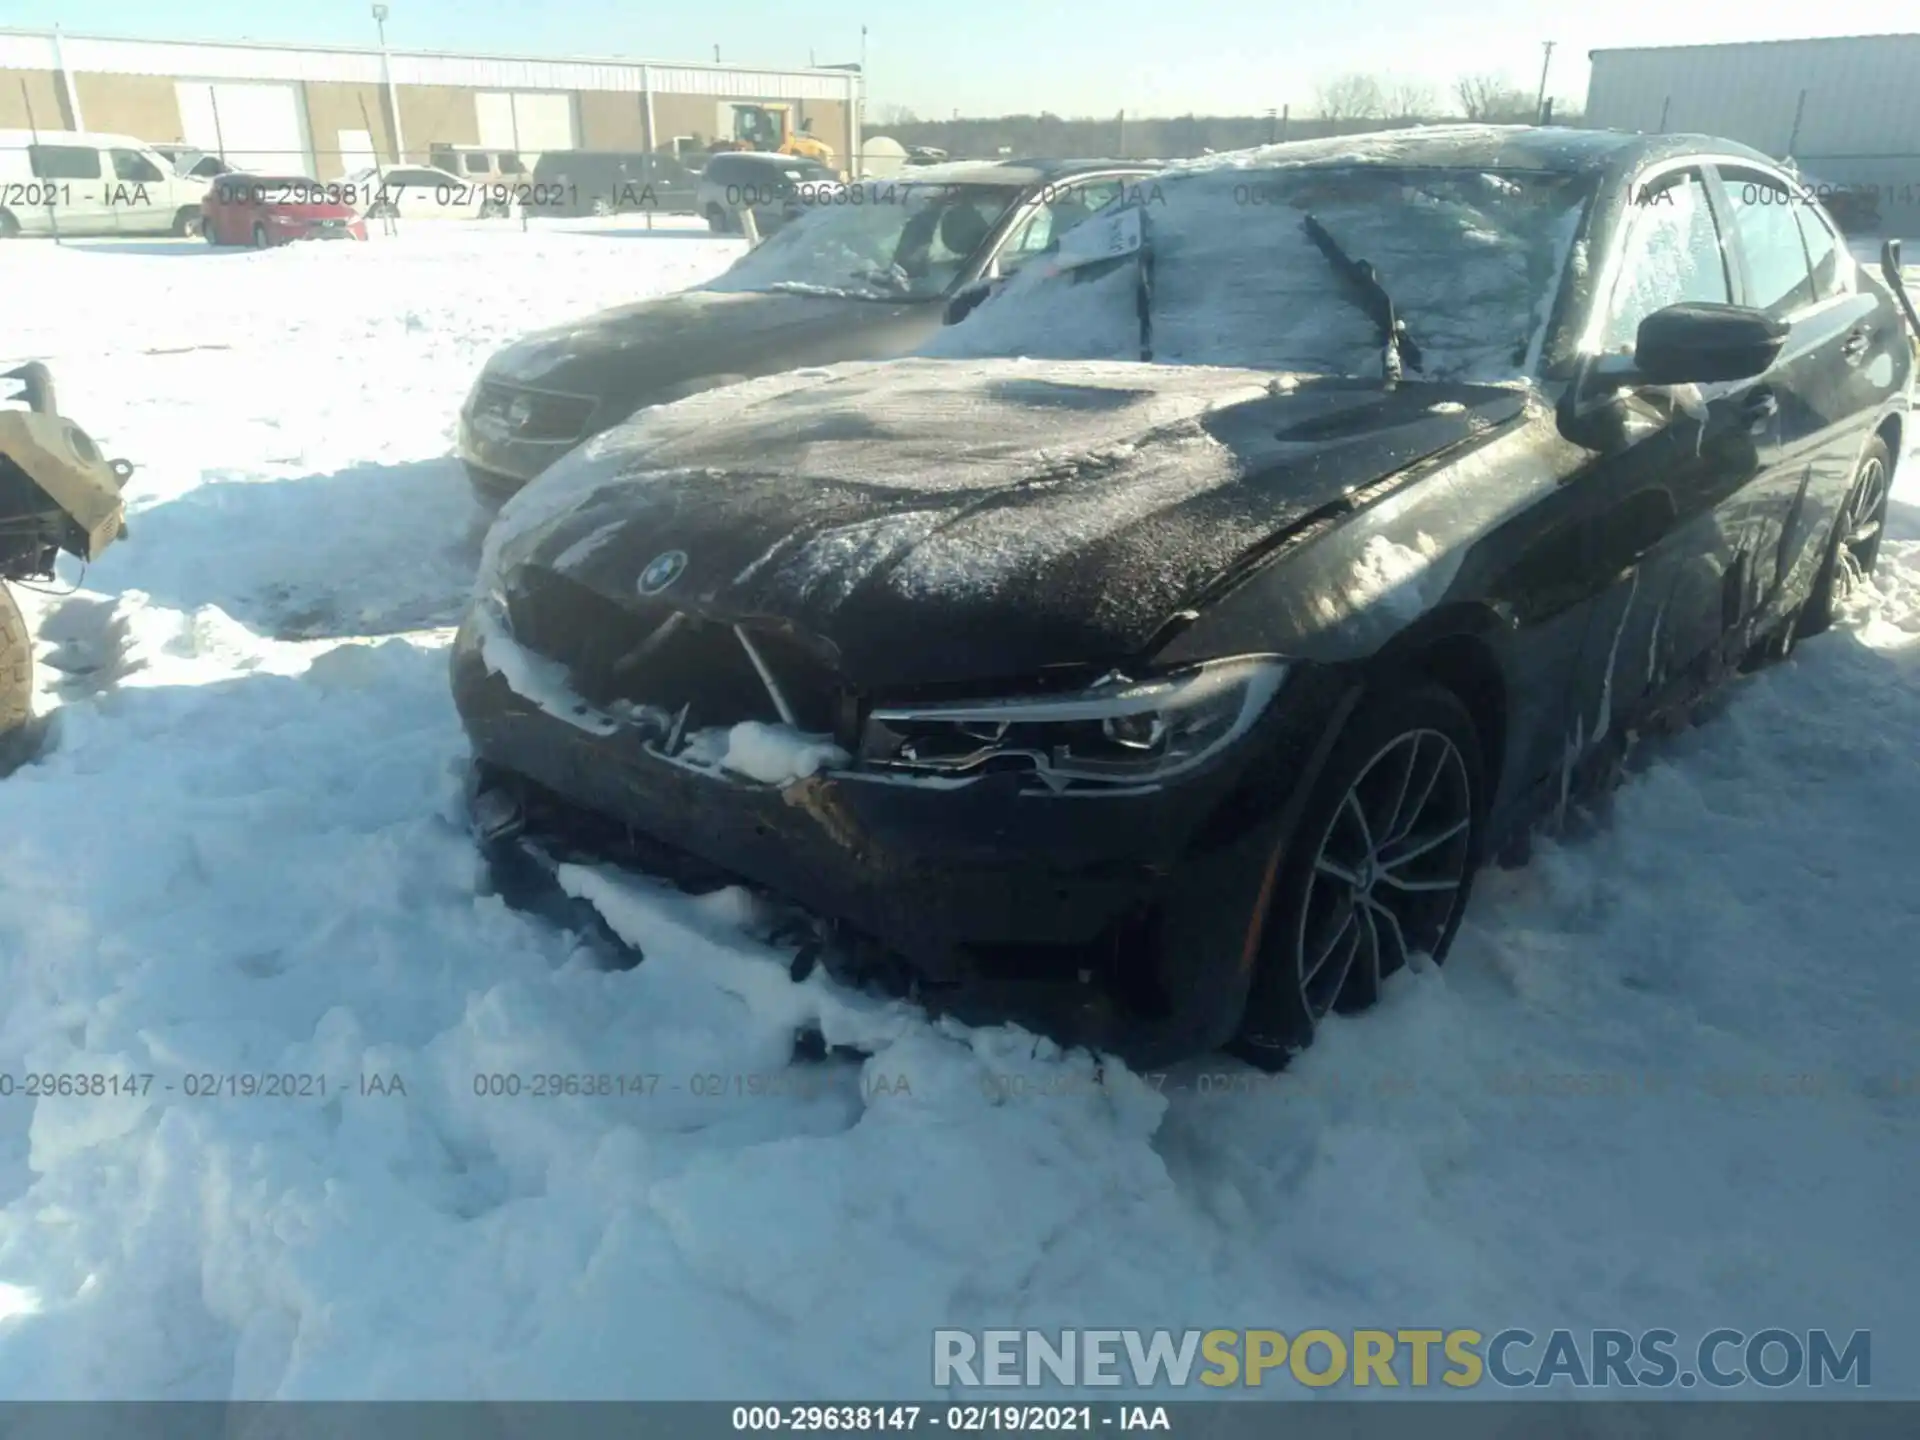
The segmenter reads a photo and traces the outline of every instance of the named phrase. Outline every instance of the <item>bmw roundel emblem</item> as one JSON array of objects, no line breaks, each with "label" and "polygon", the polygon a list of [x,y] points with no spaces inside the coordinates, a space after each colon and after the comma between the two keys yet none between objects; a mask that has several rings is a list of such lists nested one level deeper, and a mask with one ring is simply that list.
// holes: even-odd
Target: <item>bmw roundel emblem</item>
[{"label": "bmw roundel emblem", "polygon": [[684,572],[689,559],[684,552],[676,550],[658,555],[647,564],[638,581],[638,592],[643,595],[655,595],[667,589]]}]

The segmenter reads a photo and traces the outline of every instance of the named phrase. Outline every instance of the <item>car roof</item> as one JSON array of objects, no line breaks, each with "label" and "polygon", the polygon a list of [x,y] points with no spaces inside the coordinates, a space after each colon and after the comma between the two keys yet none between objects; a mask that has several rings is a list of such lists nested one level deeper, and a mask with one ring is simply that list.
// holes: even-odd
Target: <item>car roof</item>
[{"label": "car roof", "polygon": [[0,129],[0,146],[11,148],[23,143],[85,145],[146,149],[154,148],[152,143],[133,136],[118,133],[43,129]]},{"label": "car roof", "polygon": [[1035,185],[1096,171],[1130,169],[1153,174],[1163,162],[1140,160],[1099,159],[1011,158],[991,161],[973,160],[947,161],[934,165],[908,167],[892,178],[899,182],[995,185]]},{"label": "car roof", "polygon": [[1714,154],[1770,165],[1779,164],[1763,153],[1731,141],[1698,134],[1659,134],[1553,127],[1459,124],[1415,127],[1350,136],[1281,143],[1174,163],[1168,173],[1182,174],[1219,169],[1261,169],[1306,166],[1342,167],[1368,165],[1408,167],[1514,169],[1570,173],[1598,173],[1637,170],[1641,165],[1669,157]]}]

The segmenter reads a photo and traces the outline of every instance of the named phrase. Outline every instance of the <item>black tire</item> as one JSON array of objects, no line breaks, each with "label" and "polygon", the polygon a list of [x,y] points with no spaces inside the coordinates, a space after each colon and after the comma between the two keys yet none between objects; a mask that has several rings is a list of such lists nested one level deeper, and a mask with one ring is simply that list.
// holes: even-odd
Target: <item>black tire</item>
[{"label": "black tire", "polygon": [[271,240],[263,223],[256,222],[252,228],[251,236],[253,248],[263,250],[270,247]]},{"label": "black tire", "polygon": [[29,758],[33,746],[32,681],[32,644],[24,619],[7,587],[0,583],[0,777],[8,774]]},{"label": "black tire", "polygon": [[1458,929],[1481,858],[1487,793],[1480,739],[1468,710],[1450,690],[1414,677],[1365,700],[1343,728],[1291,835],[1286,838],[1262,925],[1259,966],[1232,1052],[1262,1069],[1277,1070],[1308,1045],[1325,1013],[1357,1013],[1377,1001],[1383,980],[1406,964],[1408,953],[1423,953],[1442,963]]},{"label": "black tire", "polygon": [[18,236],[20,232],[20,226],[18,220],[9,210],[0,209],[0,239],[10,239]]},{"label": "black tire", "polygon": [[591,215],[602,218],[610,217],[615,213],[612,201],[605,197],[594,197],[591,206]]},{"label": "black tire", "polygon": [[172,228],[173,236],[187,238],[199,236],[204,230],[203,213],[196,207],[182,207],[175,216]]},{"label": "black tire", "polygon": [[210,247],[218,247],[221,243],[214,229],[203,227],[202,237]]},{"label": "black tire", "polygon": [[728,234],[730,228],[727,213],[718,203],[711,203],[706,207],[705,216],[711,232],[717,234]]},{"label": "black tire", "polygon": [[1839,608],[1860,577],[1871,576],[1876,566],[1885,528],[1893,469],[1891,454],[1884,440],[1876,435],[1862,455],[1841,512],[1836,519],[1823,563],[1796,627],[1796,639],[1822,634],[1832,627]]}]

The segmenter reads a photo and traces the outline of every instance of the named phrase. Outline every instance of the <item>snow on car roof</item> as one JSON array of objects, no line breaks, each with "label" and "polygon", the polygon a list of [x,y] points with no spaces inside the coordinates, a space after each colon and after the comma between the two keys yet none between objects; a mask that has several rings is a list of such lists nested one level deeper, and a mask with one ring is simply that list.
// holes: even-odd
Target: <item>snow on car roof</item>
[{"label": "snow on car roof", "polygon": [[1698,134],[1649,135],[1620,131],[1551,126],[1464,124],[1426,126],[1275,144],[1176,162],[1168,168],[1168,175],[1216,169],[1264,169],[1316,165],[1372,165],[1451,168],[1525,169],[1577,172],[1601,171],[1629,159],[1695,151],[1740,154],[1763,160],[1767,157],[1734,142]]},{"label": "snow on car roof", "polygon": [[934,165],[915,166],[888,178],[894,183],[935,184],[1032,185],[1091,170],[1150,166],[1157,162],[1072,159],[1018,159],[1003,161],[957,160]]}]

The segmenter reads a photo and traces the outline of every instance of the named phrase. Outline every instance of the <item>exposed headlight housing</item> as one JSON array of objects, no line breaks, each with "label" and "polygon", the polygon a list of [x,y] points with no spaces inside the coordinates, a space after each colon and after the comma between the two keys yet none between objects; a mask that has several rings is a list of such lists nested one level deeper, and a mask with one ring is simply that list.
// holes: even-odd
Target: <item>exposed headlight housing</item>
[{"label": "exposed headlight housing", "polygon": [[1287,664],[1273,657],[1243,657],[1209,663],[1137,682],[1115,674],[1085,689],[1062,694],[878,708],[870,714],[862,736],[861,763],[869,770],[961,782],[1000,770],[1025,771],[1050,790],[1155,786],[1205,763],[1242,737],[1265,710],[1286,678]]}]

